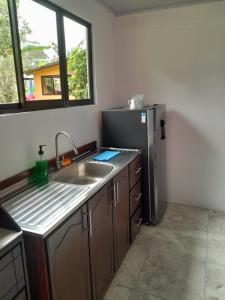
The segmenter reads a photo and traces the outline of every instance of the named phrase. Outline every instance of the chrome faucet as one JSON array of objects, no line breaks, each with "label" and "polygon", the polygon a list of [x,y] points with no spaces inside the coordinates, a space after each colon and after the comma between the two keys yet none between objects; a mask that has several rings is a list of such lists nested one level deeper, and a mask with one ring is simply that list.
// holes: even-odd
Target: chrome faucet
[{"label": "chrome faucet", "polygon": [[61,165],[59,155],[58,139],[61,134],[66,136],[69,140],[73,146],[73,150],[76,156],[78,153],[78,151],[74,141],[73,140],[67,133],[63,131],[59,131],[56,135],[55,137],[55,141],[56,157],[56,165],[57,169],[60,169]]}]

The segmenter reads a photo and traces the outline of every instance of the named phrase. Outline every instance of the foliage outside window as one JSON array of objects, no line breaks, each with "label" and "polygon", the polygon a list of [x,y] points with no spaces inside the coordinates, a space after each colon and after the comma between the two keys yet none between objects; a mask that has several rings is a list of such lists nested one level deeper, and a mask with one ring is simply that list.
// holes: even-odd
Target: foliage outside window
[{"label": "foliage outside window", "polygon": [[[89,97],[88,78],[88,68],[87,45],[87,31],[86,27],[76,22],[69,18],[64,17],[65,44],[66,48],[67,66],[68,79],[69,93],[69,100],[83,99],[87,99]],[[73,35],[73,32],[79,32],[79,35]]]},{"label": "foliage outside window", "polygon": [[7,103],[7,109],[14,108],[13,104],[26,109],[38,109],[56,107],[61,107],[71,105],[93,104],[93,92],[91,36],[91,25],[85,21],[46,1],[40,0],[0,0],[0,110],[6,107],[3,105]]}]

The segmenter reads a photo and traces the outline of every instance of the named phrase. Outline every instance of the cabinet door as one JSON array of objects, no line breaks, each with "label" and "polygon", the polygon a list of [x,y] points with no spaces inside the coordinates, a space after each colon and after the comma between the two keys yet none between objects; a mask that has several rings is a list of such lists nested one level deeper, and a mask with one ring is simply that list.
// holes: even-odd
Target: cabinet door
[{"label": "cabinet door", "polygon": [[102,299],[111,281],[114,272],[113,259],[113,231],[112,208],[112,202],[110,188],[109,183],[92,198],[90,199],[88,203],[90,227],[90,235],[89,233],[90,245],[91,268],[92,276],[93,300],[98,300]]},{"label": "cabinet door", "polygon": [[49,261],[50,277],[52,297],[55,300],[85,300],[90,299],[90,279],[89,264],[88,241],[87,221],[86,212],[87,214],[86,205],[83,208],[79,210],[67,221],[47,240],[48,256]]},{"label": "cabinet door", "polygon": [[113,215],[114,221],[114,233],[115,265],[115,269],[117,270],[122,261],[126,254],[129,248],[129,172],[127,168],[121,172],[113,179],[114,201],[114,211]]}]

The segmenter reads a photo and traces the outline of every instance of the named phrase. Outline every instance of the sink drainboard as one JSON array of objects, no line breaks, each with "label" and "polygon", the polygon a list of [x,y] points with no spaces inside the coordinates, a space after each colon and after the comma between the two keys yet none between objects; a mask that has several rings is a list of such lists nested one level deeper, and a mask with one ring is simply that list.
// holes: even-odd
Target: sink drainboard
[{"label": "sink drainboard", "polygon": [[26,230],[27,229],[39,230],[47,227],[57,219],[60,218],[60,215],[71,208],[73,206],[79,201],[79,197],[89,189],[89,187],[83,186],[70,185],[62,183],[56,182],[51,182],[41,187],[34,187],[30,188],[24,192],[14,197],[8,201],[2,204],[3,207],[22,229]]}]

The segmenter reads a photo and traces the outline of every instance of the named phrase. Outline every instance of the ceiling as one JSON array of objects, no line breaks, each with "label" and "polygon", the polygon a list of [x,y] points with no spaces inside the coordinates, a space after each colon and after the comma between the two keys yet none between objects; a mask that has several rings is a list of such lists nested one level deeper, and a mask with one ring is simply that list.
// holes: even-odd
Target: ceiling
[{"label": "ceiling", "polygon": [[167,8],[173,6],[201,3],[204,3],[216,1],[223,1],[221,0],[96,0],[101,3],[116,15],[122,15],[145,10],[158,9],[163,8]]}]

